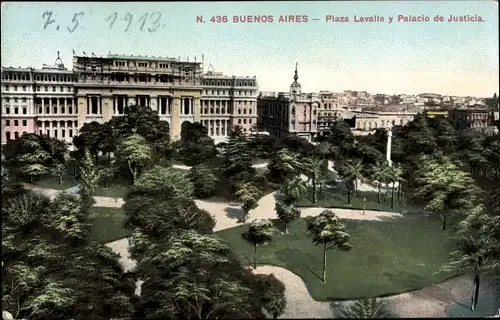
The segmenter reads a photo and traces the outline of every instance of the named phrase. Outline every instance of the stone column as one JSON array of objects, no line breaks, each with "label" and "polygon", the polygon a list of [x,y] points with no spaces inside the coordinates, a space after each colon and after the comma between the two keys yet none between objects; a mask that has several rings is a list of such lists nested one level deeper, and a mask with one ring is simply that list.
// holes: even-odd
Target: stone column
[{"label": "stone column", "polygon": [[41,104],[42,110],[41,114],[44,114],[45,113],[45,109],[44,98],[41,98]]},{"label": "stone column", "polygon": [[196,96],[192,98],[193,104],[193,109],[194,121],[197,122],[201,120],[201,107],[202,109],[201,102],[201,97],[197,96]]},{"label": "stone column", "polygon": [[67,114],[68,112],[68,103],[67,105],[68,99],[66,98],[64,98],[64,102],[65,112],[63,113]]},{"label": "stone column", "polygon": [[52,114],[53,113],[52,106],[52,97],[50,97],[49,100],[49,114]]},{"label": "stone column", "polygon": [[172,109],[171,120],[171,135],[172,141],[177,141],[180,137],[181,127],[180,120],[181,110],[182,100],[180,96],[174,96]]},{"label": "stone column", "polygon": [[392,129],[393,128],[389,127],[387,132],[388,140],[387,138],[386,155],[386,159],[390,166],[392,166],[391,156],[392,142]]}]

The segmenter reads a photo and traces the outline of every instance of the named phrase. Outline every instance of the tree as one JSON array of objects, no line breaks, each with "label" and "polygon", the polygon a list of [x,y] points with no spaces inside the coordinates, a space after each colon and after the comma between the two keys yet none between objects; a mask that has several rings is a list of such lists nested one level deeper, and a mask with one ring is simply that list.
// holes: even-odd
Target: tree
[{"label": "tree", "polygon": [[19,176],[23,176],[28,177],[28,180],[31,184],[33,178],[47,174],[50,169],[50,163],[51,159],[48,151],[44,150],[41,137],[35,134],[24,134],[19,139],[13,140],[9,140],[2,151],[5,156],[5,164],[8,169]]},{"label": "tree", "polygon": [[341,167],[340,174],[343,179],[344,179],[347,190],[348,196],[348,204],[350,204],[352,191],[353,191],[357,194],[357,181],[363,179],[362,173],[363,169],[363,164],[361,160],[356,161],[352,160],[347,160],[345,164]]},{"label": "tree", "polygon": [[251,167],[251,163],[252,157],[251,152],[248,147],[248,138],[243,132],[240,126],[236,126],[233,131],[231,131],[228,137],[228,141],[223,148],[222,152],[222,156],[224,160],[223,165],[223,170],[226,177],[230,177],[235,175],[243,171],[247,171]]},{"label": "tree", "polygon": [[127,137],[121,141],[118,147],[117,154],[118,158],[122,161],[126,162],[129,172],[131,179],[132,186],[138,177],[141,170],[145,168],[153,159],[153,150],[148,144],[145,138],[137,134],[134,134]]},{"label": "tree", "polygon": [[245,217],[244,215],[243,222],[247,218],[250,210],[255,209],[258,205],[258,201],[262,198],[263,194],[261,190],[252,182],[243,183],[238,185],[236,195],[239,200],[243,202],[242,207]]},{"label": "tree", "polygon": [[154,166],[142,174],[137,180],[134,185],[135,188],[139,190],[145,190],[149,193],[147,194],[161,197],[165,196],[166,197],[172,195],[172,197],[192,199],[194,198],[194,187],[187,174],[188,173],[181,172],[171,167]]},{"label": "tree", "polygon": [[79,129],[78,134],[73,137],[73,144],[82,154],[88,149],[95,159],[95,163],[99,163],[98,155],[99,149],[99,144],[101,140],[104,136],[104,126],[98,122],[94,121],[89,123],[84,123],[82,127]]},{"label": "tree", "polygon": [[377,201],[379,205],[381,202],[381,196],[380,198],[382,184],[383,184],[387,183],[389,174],[390,167],[387,162],[376,162],[376,164],[372,166],[372,181],[377,183]]},{"label": "tree", "polygon": [[283,223],[285,228],[285,234],[288,234],[288,224],[293,221],[300,217],[300,213],[301,213],[300,209],[293,205],[288,205],[281,201],[277,200],[276,199],[275,206],[275,210],[278,217]]},{"label": "tree", "polygon": [[274,274],[264,275],[266,274],[256,274],[255,276],[258,288],[257,292],[261,293],[260,299],[263,307],[265,311],[272,315],[275,320],[284,313],[287,303],[285,295],[285,288],[284,284],[275,277]]},{"label": "tree", "polygon": [[62,184],[64,174],[67,172],[68,166],[71,160],[70,159],[70,155],[68,150],[64,154],[62,159],[56,160],[53,164],[52,169],[52,173],[57,176],[59,185],[60,184]]},{"label": "tree", "polygon": [[61,193],[52,201],[45,197],[30,192],[7,199],[2,208],[2,256],[3,264],[2,305],[18,318],[47,319],[91,318],[102,320],[117,316],[124,319],[131,315],[133,305],[131,300],[135,287],[133,282],[125,278],[118,261],[118,255],[113,253],[108,247],[91,241],[88,236],[90,227],[88,216],[75,195]]},{"label": "tree", "polygon": [[354,303],[342,308],[339,313],[340,313],[340,318],[353,319],[358,318],[362,319],[367,318],[388,318],[388,313],[385,309],[387,304],[376,298],[369,298],[355,301]]},{"label": "tree", "polygon": [[249,283],[250,276],[248,272],[243,269],[231,251],[230,247],[217,237],[210,235],[202,235],[192,231],[183,231],[178,236],[156,245],[147,252],[146,256],[138,262],[136,273],[144,280],[141,289],[141,299],[134,317],[142,319],[188,319],[263,318],[261,303],[251,289],[255,287]]},{"label": "tree", "polygon": [[317,185],[317,178],[322,174],[322,170],[324,165],[324,160],[323,160],[319,158],[310,158],[310,157],[305,159],[305,163],[303,167],[308,175],[312,178],[313,188],[313,197],[312,199],[313,203],[316,203]]},{"label": "tree", "polygon": [[402,168],[400,165],[394,164],[396,165],[390,166],[388,167],[387,176],[388,181],[391,183],[391,209],[394,209],[394,196],[395,186],[397,182],[398,184],[402,181],[403,173],[404,173]]},{"label": "tree", "polygon": [[115,168],[112,166],[108,165],[100,165],[97,167],[99,174],[99,176],[100,184],[101,182],[106,189],[111,180],[112,181],[115,176]]},{"label": "tree", "polygon": [[283,198],[284,204],[288,205],[297,204],[307,193],[307,186],[305,182],[302,178],[298,177],[294,177],[293,179],[287,181],[283,184],[281,188],[280,193]]},{"label": "tree", "polygon": [[448,157],[442,155],[438,155],[433,157],[423,157],[421,165],[416,179],[417,185],[414,194],[414,199],[421,199],[427,202],[425,209],[436,213],[440,213],[442,221],[441,229],[445,231],[447,214],[453,210],[462,209],[470,209],[473,205],[479,191],[474,181],[467,172],[461,170],[459,164],[454,162]]},{"label": "tree", "polygon": [[451,260],[440,268],[440,272],[449,272],[454,270],[465,271],[472,271],[474,287],[471,299],[471,310],[474,311],[477,305],[480,285],[480,277],[483,271],[490,271],[496,267],[495,263],[491,264],[490,258],[492,258],[491,251],[494,240],[490,231],[487,227],[487,220],[492,218],[485,214],[483,206],[475,206],[472,210],[468,217],[461,222],[457,231],[454,237],[458,245],[458,249],[450,254]]},{"label": "tree", "polygon": [[100,177],[99,172],[91,154],[89,150],[85,150],[85,155],[79,168],[79,179],[80,183],[79,194],[81,198],[82,204],[86,207],[90,209],[92,196],[94,192]]},{"label": "tree", "polygon": [[242,234],[243,238],[254,246],[254,251],[253,268],[255,269],[257,268],[256,261],[257,251],[257,247],[272,240],[275,230],[273,222],[269,219],[265,220],[263,219],[259,219],[252,222],[247,231]]},{"label": "tree", "polygon": [[189,177],[194,187],[194,193],[197,198],[208,198],[213,196],[217,194],[218,189],[219,185],[219,180],[217,176],[209,166],[201,164],[195,166],[191,168],[189,173]]},{"label": "tree", "polygon": [[214,143],[214,140],[208,136],[208,130],[198,122],[192,123],[194,124],[189,123],[185,130],[181,132],[181,141],[178,153],[182,162],[189,166],[194,166],[199,165],[213,158],[217,155],[217,150]]},{"label": "tree", "polygon": [[270,175],[278,182],[282,182],[295,176],[299,174],[300,172],[301,163],[299,158],[300,154],[293,152],[288,149],[284,148],[278,151],[271,159],[267,166],[270,171]]},{"label": "tree", "polygon": [[330,210],[325,210],[318,216],[310,217],[312,216],[306,217],[307,229],[308,235],[312,237],[312,240],[315,245],[323,245],[323,263],[322,282],[326,284],[327,251],[336,248],[342,251],[349,251],[353,246],[349,243],[351,237],[347,232],[345,226],[339,218]]}]

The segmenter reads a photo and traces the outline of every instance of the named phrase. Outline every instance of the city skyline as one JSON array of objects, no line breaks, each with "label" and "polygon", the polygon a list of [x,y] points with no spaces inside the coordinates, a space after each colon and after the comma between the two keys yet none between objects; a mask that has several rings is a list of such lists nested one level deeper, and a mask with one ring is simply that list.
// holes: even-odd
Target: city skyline
[{"label": "city skyline", "polygon": [[[429,6],[427,2],[358,2],[354,3],[336,2],[293,2],[293,7],[282,2],[233,3],[229,6],[225,3],[122,3],[119,9],[112,3],[97,4],[89,3],[2,3],[2,66],[39,68],[44,64],[53,64],[59,51],[68,70],[72,68],[72,49],[79,55],[84,51],[90,56],[91,52],[105,57],[109,51],[116,54],[181,57],[200,61],[203,53],[206,70],[211,63],[216,70],[228,75],[256,75],[261,91],[287,91],[293,79],[294,63],[298,62],[299,80],[304,92],[356,90],[374,93],[394,94],[398,93],[415,94],[429,92],[447,95],[489,97],[498,91],[498,5],[490,1],[460,2],[440,2]],[[354,23],[336,23],[310,20],[314,18],[323,18],[327,14],[338,16],[396,16],[400,14],[426,15],[432,18],[439,13],[446,19],[450,15],[481,15],[484,23]],[[232,15],[274,15],[275,23],[212,23],[208,21],[212,15],[227,16],[230,21]],[[162,12],[161,20],[164,27],[155,32],[140,31],[141,14],[156,12]],[[308,15],[308,23],[277,23],[277,16],[290,14]],[[80,24],[71,34],[68,30],[75,12],[84,12]],[[52,10],[54,23],[49,24],[45,31],[42,13]],[[110,31],[109,27],[115,11],[118,17]],[[196,23],[196,16],[204,15],[205,23]],[[128,21],[122,19],[132,17],[128,32],[124,31]]]}]

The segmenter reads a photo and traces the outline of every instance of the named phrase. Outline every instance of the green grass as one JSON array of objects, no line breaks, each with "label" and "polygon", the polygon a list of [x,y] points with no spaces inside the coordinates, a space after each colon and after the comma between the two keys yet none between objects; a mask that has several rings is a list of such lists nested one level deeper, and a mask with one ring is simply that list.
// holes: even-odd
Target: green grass
[{"label": "green grass", "polygon": [[96,207],[92,207],[91,211],[92,211],[91,217],[93,220],[93,224],[91,230],[91,239],[92,239],[101,243],[105,243],[126,237],[131,234],[131,231],[126,230],[123,226],[125,220],[125,216],[121,208]]},{"label": "green grass", "polygon": [[[439,220],[420,217],[406,217],[402,219],[397,219],[379,222],[345,220],[353,247],[349,252],[328,251],[327,262],[327,284],[321,283],[322,265],[322,249],[313,245],[306,233],[306,225],[304,219],[299,219],[290,224],[289,229],[290,234],[285,235],[277,231],[273,240],[265,246],[258,248],[257,263],[283,267],[300,276],[304,281],[312,297],[318,301],[347,300],[388,295],[422,288],[449,278],[456,274],[433,274],[449,257],[449,252],[454,250],[450,239],[450,234],[439,229]],[[253,247],[242,238],[241,233],[248,229],[248,226],[240,226],[216,233],[231,245],[243,264],[250,264],[253,260]]]},{"label": "green grass", "polygon": [[[403,197],[398,202],[397,195],[395,192],[394,209],[391,209],[391,198],[390,193],[385,201],[382,193],[381,196],[381,203],[377,204],[377,192],[366,191],[368,192],[359,191],[357,196],[353,193],[351,196],[351,203],[348,205],[347,196],[347,191],[339,188],[330,188],[324,189],[321,195],[320,195],[318,187],[317,200],[315,204],[312,201],[312,188],[309,188],[307,197],[303,199],[298,203],[299,207],[313,207],[318,206],[324,208],[336,208],[363,209],[364,205],[366,210],[392,211],[401,212],[413,212],[420,211],[423,209],[410,203]],[[366,203],[362,200],[366,196]]]}]

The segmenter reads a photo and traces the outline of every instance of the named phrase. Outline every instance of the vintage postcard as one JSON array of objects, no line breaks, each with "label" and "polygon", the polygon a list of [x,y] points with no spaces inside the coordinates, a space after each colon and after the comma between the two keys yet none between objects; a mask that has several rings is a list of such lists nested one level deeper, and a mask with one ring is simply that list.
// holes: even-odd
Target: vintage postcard
[{"label": "vintage postcard", "polygon": [[498,1],[475,0],[467,1],[246,1],[236,2],[1,2],[1,41],[2,305],[3,319],[154,319],[500,317],[500,205],[499,34]]}]

